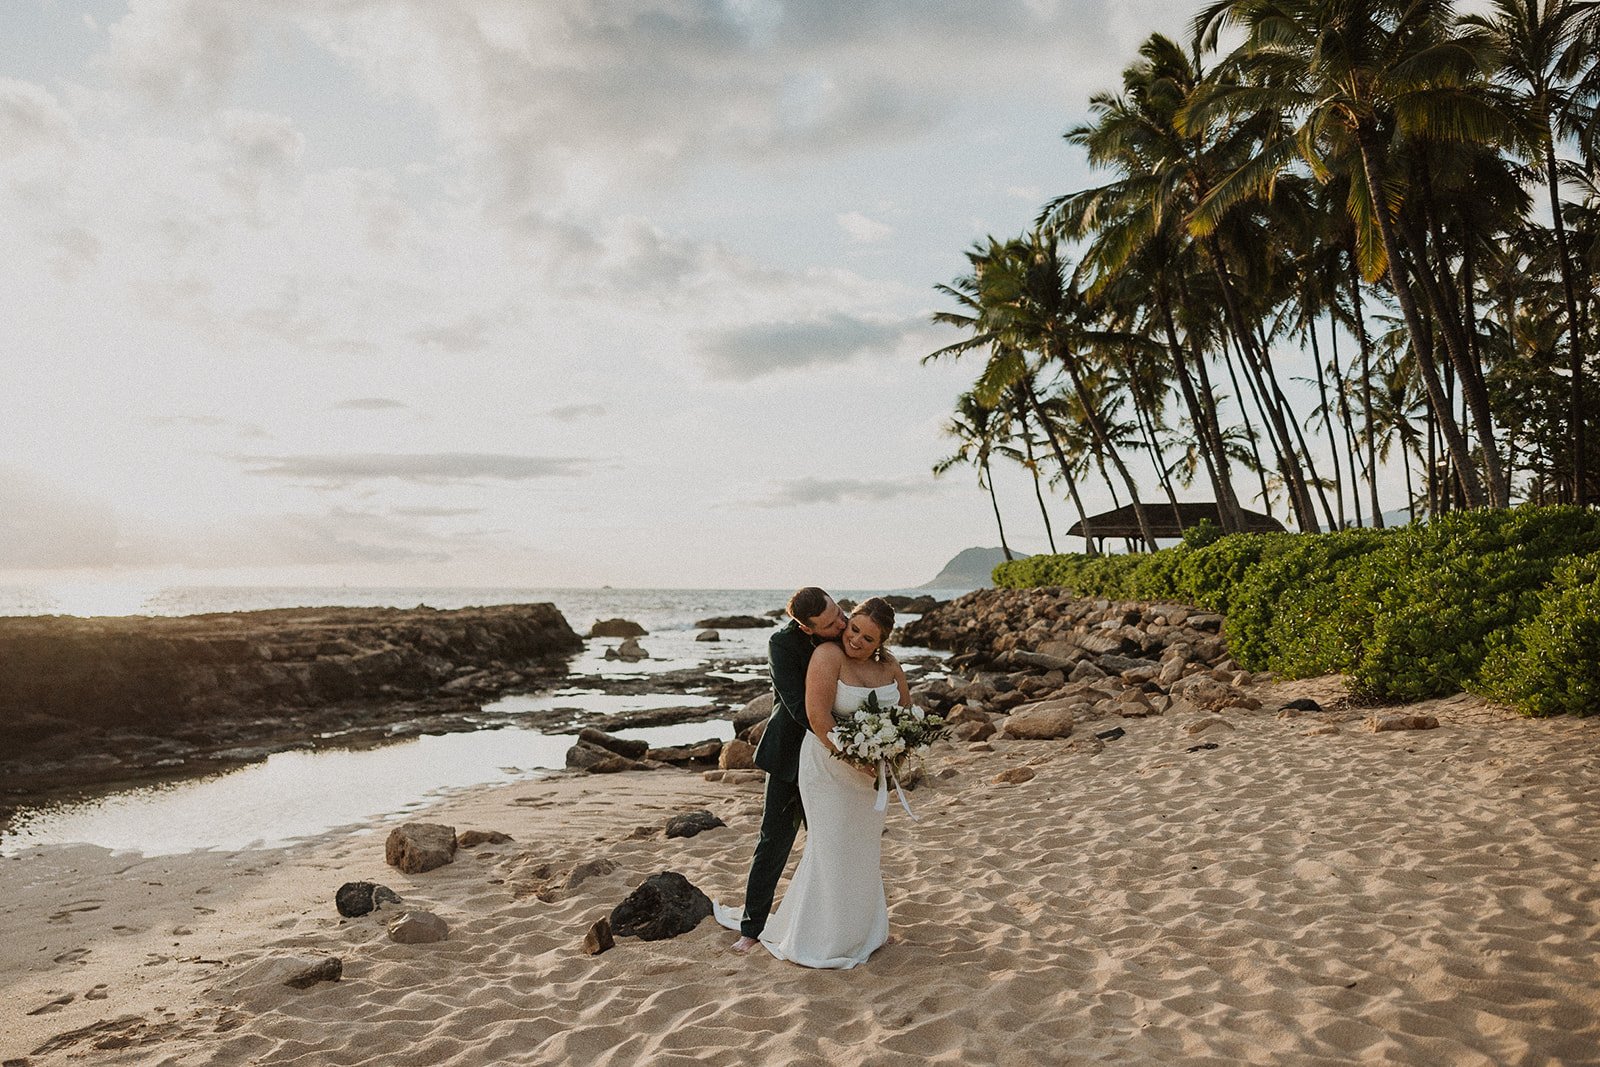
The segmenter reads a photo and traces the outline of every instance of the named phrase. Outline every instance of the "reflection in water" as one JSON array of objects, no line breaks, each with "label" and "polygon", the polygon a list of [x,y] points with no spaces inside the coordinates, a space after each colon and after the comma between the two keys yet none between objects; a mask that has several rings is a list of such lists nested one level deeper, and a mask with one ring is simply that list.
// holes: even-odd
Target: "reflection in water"
[{"label": "reflection in water", "polygon": [[587,714],[602,716],[626,712],[672,707],[699,707],[715,703],[711,697],[681,694],[645,695],[608,694],[589,689],[567,688],[550,693],[534,695],[512,695],[501,697],[482,706],[485,713],[510,714],[566,709],[580,709]]},{"label": "reflection in water", "polygon": [[[374,748],[278,753],[260,763],[208,778],[117,793],[90,801],[18,813],[12,830],[0,844],[0,853],[9,854],[34,845],[82,843],[158,856],[200,849],[229,850],[276,847],[342,826],[366,825],[420,808],[442,794],[472,786],[523,779],[563,765],[572,735],[546,735],[534,730],[504,729],[419,737]],[[725,740],[732,736],[732,724],[724,719],[705,722],[617,731],[617,736],[645,739],[655,746],[682,744],[714,737]]]}]

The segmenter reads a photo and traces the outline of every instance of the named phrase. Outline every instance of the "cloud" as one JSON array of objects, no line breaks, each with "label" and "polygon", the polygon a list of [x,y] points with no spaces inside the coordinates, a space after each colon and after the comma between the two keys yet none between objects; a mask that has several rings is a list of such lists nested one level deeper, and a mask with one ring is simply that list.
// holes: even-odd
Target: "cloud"
[{"label": "cloud", "polygon": [[227,0],[130,0],[127,14],[109,27],[109,48],[100,61],[119,81],[153,104],[170,105],[188,100],[211,100],[230,82],[243,60],[250,41],[243,10]]},{"label": "cloud", "polygon": [[906,480],[868,480],[844,478],[836,479],[808,477],[784,482],[767,497],[757,502],[757,506],[768,508],[881,502],[901,497],[925,495],[931,490],[925,483]]},{"label": "cloud", "polygon": [[446,518],[482,514],[484,509],[471,507],[441,507],[419,506],[407,506],[390,508],[390,513],[395,515],[420,518]]},{"label": "cloud", "polygon": [[873,243],[888,237],[893,231],[890,226],[872,219],[856,210],[836,215],[836,221],[851,240],[860,243]]},{"label": "cloud", "polygon": [[115,515],[110,507],[10,466],[0,466],[0,569],[56,569],[111,566],[119,561],[119,531]]},{"label": "cloud", "polygon": [[446,485],[476,482],[483,479],[518,481],[579,476],[587,472],[593,464],[586,459],[474,453],[306,455],[275,457],[257,456],[240,458],[248,474],[310,482],[333,487],[390,479],[422,485]]},{"label": "cloud", "polygon": [[708,338],[702,346],[705,364],[712,377],[725,380],[746,381],[779,371],[847,363],[865,354],[892,349],[910,328],[908,323],[879,321],[837,312],[827,317],[803,321],[759,323],[727,329]]},{"label": "cloud", "polygon": [[488,347],[491,342],[491,332],[506,319],[504,314],[474,313],[450,323],[425,325],[414,330],[408,336],[417,343],[436,347],[451,355],[461,355],[480,351]]},{"label": "cloud", "polygon": [[332,406],[337,410],[351,410],[374,411],[383,410],[406,409],[409,405],[392,399],[380,397],[365,397],[343,400]]},{"label": "cloud", "polygon": [[163,415],[161,416],[148,416],[145,420],[148,424],[157,427],[185,426],[209,428],[220,427],[228,425],[228,420],[217,416]]},{"label": "cloud", "polygon": [[587,417],[600,417],[606,414],[606,409],[604,405],[596,403],[585,403],[559,406],[545,410],[545,415],[559,421],[568,422]]},{"label": "cloud", "polygon": [[70,147],[75,141],[77,132],[76,122],[51,93],[36,84],[11,78],[0,77],[0,158],[33,149]]}]

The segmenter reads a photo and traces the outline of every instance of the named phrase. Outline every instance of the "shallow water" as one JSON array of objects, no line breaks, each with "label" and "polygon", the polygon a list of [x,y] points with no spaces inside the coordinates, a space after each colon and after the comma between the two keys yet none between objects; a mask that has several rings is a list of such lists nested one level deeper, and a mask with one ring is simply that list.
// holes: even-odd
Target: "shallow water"
[{"label": "shallow water", "polygon": [[[0,844],[0,855],[10,855],[33,846],[87,843],[113,850],[162,855],[194,851],[272,848],[342,827],[365,827],[393,821],[445,795],[468,788],[538,777],[562,766],[575,736],[509,728],[423,736],[374,747],[276,753],[261,763],[194,780],[141,787],[90,800],[22,811]],[[615,731],[615,736],[642,739],[657,747],[733,737],[731,722],[713,721]],[[665,704],[664,698],[611,698],[621,710]],[[562,706],[557,697],[536,698]],[[673,703],[695,702],[675,697]]]},{"label": "shallow water", "polygon": [[[724,615],[764,615],[783,604],[787,590],[603,589],[498,589],[127,587],[0,588],[0,615],[47,613],[171,615],[329,605],[451,608],[504,603],[553,602],[581,635],[598,619],[628,618],[650,631],[638,641],[651,657],[635,664],[603,658],[620,639],[586,639],[584,649],[569,660],[569,686],[542,695],[505,697],[484,707],[483,721],[504,728],[417,737],[377,746],[278,753],[259,763],[220,774],[118,792],[87,801],[19,811],[0,841],[0,856],[38,845],[80,843],[156,855],[204,849],[231,850],[274,847],[341,827],[367,827],[404,816],[453,791],[535,777],[562,766],[573,736],[547,734],[515,724],[518,713],[573,707],[591,715],[710,703],[710,699],[681,693],[626,696],[605,694],[589,687],[595,679],[638,679],[673,671],[701,669],[710,677],[764,679],[767,641],[776,625],[754,629],[720,629],[720,642],[697,642],[698,620]],[[731,723],[722,720],[616,732],[664,746],[732,736]],[[964,590],[927,590],[941,600]],[[839,594],[858,600],[872,592],[845,590]]]}]

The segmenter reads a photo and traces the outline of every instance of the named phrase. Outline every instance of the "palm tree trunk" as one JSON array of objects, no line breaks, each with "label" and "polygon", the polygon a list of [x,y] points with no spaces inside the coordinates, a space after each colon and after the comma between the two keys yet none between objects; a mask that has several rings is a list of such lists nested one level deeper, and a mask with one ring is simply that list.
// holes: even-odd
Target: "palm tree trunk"
[{"label": "palm tree trunk", "polygon": [[[1298,455],[1303,457],[1305,466],[1302,476],[1307,491],[1314,489],[1321,504],[1325,518],[1330,528],[1335,528],[1333,512],[1328,500],[1300,422],[1295,416],[1292,407],[1280,386],[1269,362],[1265,367],[1268,383],[1273,390],[1277,407],[1286,414],[1286,420],[1298,445]],[[1261,346],[1265,350],[1264,338]],[[1309,532],[1319,532],[1318,528]]]},{"label": "palm tree trunk", "polygon": [[[1357,339],[1361,354],[1362,374],[1363,411],[1365,424],[1370,427],[1374,419],[1372,396],[1371,342],[1366,329],[1360,273],[1353,244],[1349,252],[1350,282],[1353,313],[1357,330]],[[1385,527],[1378,501],[1376,449],[1370,433],[1366,438],[1366,467],[1370,505],[1373,515],[1373,529]]]},{"label": "palm tree trunk", "polygon": [[1180,510],[1163,452],[1154,429],[1154,421],[1136,398],[1133,406],[1142,437],[1154,461],[1159,483],[1168,499],[1176,525],[1181,530],[1183,525]]},{"label": "palm tree trunk", "polygon": [[[1416,497],[1414,492],[1412,472],[1409,462],[1407,442],[1402,437],[1401,446],[1401,456],[1406,477],[1407,503],[1409,511],[1410,523],[1414,526],[1417,520],[1416,503]],[[1414,441],[1411,448],[1415,448]]]},{"label": "palm tree trunk", "polygon": [[[1397,235],[1412,256],[1416,278],[1448,357],[1461,383],[1463,398],[1472,418],[1460,420],[1461,427],[1474,426],[1481,444],[1487,478],[1486,503],[1492,507],[1504,507],[1503,468],[1495,441],[1493,418],[1481,369],[1470,358],[1458,310],[1453,305],[1449,291],[1441,287],[1429,254],[1427,240],[1403,210],[1397,217]],[[1438,272],[1449,277],[1448,265],[1442,263]],[[1439,253],[1442,262],[1445,254],[1441,247]]]},{"label": "palm tree trunk", "polygon": [[1152,552],[1159,548],[1149,519],[1138,493],[1137,483],[1113,445],[1096,406],[1095,399],[1085,384],[1074,359],[1056,346],[1056,359],[1064,365],[1083,410],[1085,419],[1104,456],[1110,460],[1127,487],[1141,536]]},{"label": "palm tree trunk", "polygon": [[1066,484],[1069,495],[1079,516],[1079,525],[1085,545],[1085,554],[1091,556],[1100,554],[1092,538],[1089,520],[1078,490],[1071,466],[1064,454],[1053,425],[1042,410],[1030,377],[1025,375],[1020,383],[1025,392],[1028,406],[1044,431],[1060,470],[1062,479]]},{"label": "palm tree trunk", "polygon": [[1292,442],[1292,437],[1277,403],[1266,405],[1265,400],[1271,398],[1267,391],[1262,365],[1266,362],[1265,355],[1257,350],[1253,335],[1245,321],[1216,239],[1212,237],[1204,242],[1206,253],[1220,284],[1226,316],[1247,371],[1259,384],[1260,393],[1256,399],[1266,421],[1297,522],[1303,532],[1316,532],[1319,528],[1315,513]]},{"label": "palm tree trunk", "polygon": [[1365,471],[1353,422],[1352,406],[1349,401],[1350,385],[1343,373],[1339,355],[1338,328],[1336,322],[1330,333],[1330,357],[1345,445],[1350,478],[1350,496],[1355,526],[1364,526],[1359,482]]},{"label": "palm tree trunk", "polygon": [[1450,414],[1433,356],[1421,343],[1423,329],[1421,317],[1412,293],[1387,204],[1382,199],[1385,186],[1379,176],[1376,160],[1376,135],[1371,126],[1364,122],[1357,126],[1357,141],[1368,191],[1388,261],[1388,273],[1419,360],[1426,388],[1439,409],[1441,430],[1471,507],[1483,507],[1487,500],[1482,483],[1465,450],[1466,446],[1461,430]]},{"label": "palm tree trunk", "polygon": [[1339,448],[1333,410],[1330,405],[1326,382],[1325,370],[1320,355],[1320,347],[1317,338],[1314,319],[1308,317],[1306,332],[1312,351],[1323,422],[1330,444],[1330,456],[1333,464],[1335,497],[1337,501],[1337,519],[1329,515],[1331,529],[1342,529],[1346,525],[1343,484],[1343,470],[1339,458]]},{"label": "palm tree trunk", "polygon": [[1038,466],[1032,445],[1031,435],[1025,421],[1021,428],[1028,468],[1032,476],[1036,497],[1047,534],[1047,539],[1052,555],[1058,552],[1053,536],[1053,529],[1041,487]]},{"label": "palm tree trunk", "polygon": [[1197,352],[1195,361],[1202,381],[1198,392],[1189,372],[1186,351],[1178,339],[1170,295],[1163,274],[1158,285],[1158,303],[1182,394],[1201,445],[1201,453],[1218,502],[1222,528],[1226,533],[1241,532],[1244,528],[1240,505],[1231,480],[1231,468],[1204,362],[1203,353]]},{"label": "palm tree trunk", "polygon": [[985,454],[981,462],[981,468],[983,479],[991,497],[991,501],[999,532],[1003,552],[1007,561],[1013,561],[1013,555],[1006,540],[1000,511],[995,493],[987,454]]},{"label": "palm tree trunk", "polygon": [[1574,502],[1581,507],[1587,504],[1586,415],[1583,390],[1584,358],[1574,276],[1561,208],[1557,163],[1554,151],[1554,136],[1546,122],[1545,154],[1546,173],[1566,308],[1571,376],[1569,407],[1571,445],[1573,452]]},{"label": "palm tree trunk", "polygon": [[1225,338],[1223,344],[1224,362],[1229,374],[1240,411],[1242,422],[1254,461],[1255,470],[1260,486],[1260,495],[1263,511],[1270,516],[1272,511],[1272,503],[1265,475],[1266,466],[1259,445],[1257,437],[1246,410],[1243,395],[1232,352],[1232,347]]}]

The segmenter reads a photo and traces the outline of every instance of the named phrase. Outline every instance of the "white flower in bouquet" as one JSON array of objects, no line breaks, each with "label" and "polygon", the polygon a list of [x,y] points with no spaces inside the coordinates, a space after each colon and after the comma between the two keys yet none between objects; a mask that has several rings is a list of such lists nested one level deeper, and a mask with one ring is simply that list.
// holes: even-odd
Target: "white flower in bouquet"
[{"label": "white flower in bouquet", "polygon": [[829,735],[836,746],[840,757],[873,769],[883,762],[890,771],[897,773],[907,760],[924,756],[932,744],[948,733],[944,718],[918,707],[880,703],[876,693],[870,693],[844,724],[837,726]]}]

